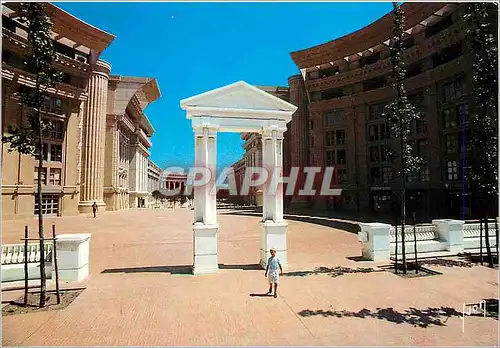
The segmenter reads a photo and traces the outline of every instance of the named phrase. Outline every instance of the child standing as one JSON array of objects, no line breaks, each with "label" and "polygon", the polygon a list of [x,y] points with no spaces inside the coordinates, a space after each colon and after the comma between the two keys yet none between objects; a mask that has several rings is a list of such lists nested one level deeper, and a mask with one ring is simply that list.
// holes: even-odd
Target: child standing
[{"label": "child standing", "polygon": [[[266,269],[265,276],[268,277],[269,283],[269,290],[267,294],[269,295],[272,293],[273,283],[274,285],[274,298],[277,298],[277,291],[279,279],[279,275],[283,275],[282,267],[279,259],[276,255],[276,251],[274,247],[270,249],[271,256],[268,260]],[[278,274],[278,268],[280,272]]]}]

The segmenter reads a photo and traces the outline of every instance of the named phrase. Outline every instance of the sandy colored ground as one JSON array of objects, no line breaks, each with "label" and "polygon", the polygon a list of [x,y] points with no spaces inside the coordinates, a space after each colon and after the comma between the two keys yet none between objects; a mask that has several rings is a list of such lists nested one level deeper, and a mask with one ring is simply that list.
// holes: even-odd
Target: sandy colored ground
[{"label": "sandy colored ground", "polygon": [[[255,216],[235,215],[228,211],[220,211],[219,258],[221,269],[218,274],[193,277],[188,274],[192,261],[192,211],[179,208],[174,210],[134,210],[101,213],[96,219],[86,216],[47,219],[47,227],[55,220],[58,233],[91,233],[91,275],[85,283],[88,288],[64,310],[2,317],[3,345],[55,346],[85,345],[368,345],[494,345],[498,343],[498,322],[495,318],[467,317],[465,321],[465,333],[462,333],[462,304],[497,297],[498,276],[496,271],[483,267],[431,267],[444,274],[425,278],[405,279],[381,270],[374,263],[353,261],[346,257],[360,256],[360,245],[355,234],[316,223],[289,221],[288,237],[289,265],[286,271],[289,275],[282,277],[278,298],[255,296],[266,292],[267,286],[263,271],[256,267],[259,260],[259,218]],[[2,243],[17,243],[23,232],[24,222],[3,222]],[[372,267],[376,272],[352,273],[359,267]],[[38,222],[34,219],[29,221],[33,236]],[[313,271],[318,267],[324,267],[322,272]]]}]

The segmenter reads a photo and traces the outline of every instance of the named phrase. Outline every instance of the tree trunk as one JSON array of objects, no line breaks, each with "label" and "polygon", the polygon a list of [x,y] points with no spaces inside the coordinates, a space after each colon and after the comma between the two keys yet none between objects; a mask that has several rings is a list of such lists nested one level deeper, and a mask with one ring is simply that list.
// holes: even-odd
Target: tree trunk
[{"label": "tree trunk", "polygon": [[[44,237],[43,224],[42,199],[42,179],[43,157],[43,141],[42,122],[42,118],[40,110],[40,106],[39,105],[37,111],[38,115],[39,127],[39,142],[38,165],[38,183],[37,188],[38,210],[38,218],[40,245],[40,279],[41,283],[40,294],[40,300],[39,305],[42,309],[45,305],[46,285],[45,262]],[[46,176],[47,179],[48,172]]]},{"label": "tree trunk", "polygon": [[395,225],[395,272],[397,275],[398,271],[398,219],[396,214]]},{"label": "tree trunk", "polygon": [[28,226],[25,226],[25,231],[24,252],[24,276],[25,280],[24,295],[24,307],[28,307],[28,255],[28,241],[29,235],[28,230]]},{"label": "tree trunk", "polygon": [[403,125],[402,118],[400,118],[400,124],[401,130],[400,134],[401,140],[401,163],[402,161],[401,168],[402,185],[401,200],[401,223],[402,255],[402,260],[403,274],[407,273],[406,255],[405,240],[405,233],[406,211],[406,175],[405,170],[404,151],[404,147],[405,143],[403,133]]},{"label": "tree trunk", "polygon": [[415,268],[417,274],[418,272],[418,262],[417,247],[417,243],[416,224],[416,219],[415,212],[413,212],[413,221],[414,243],[415,262]]},{"label": "tree trunk", "polygon": [[495,218],[495,232],[496,248],[497,264],[498,266],[500,262],[499,249],[499,244],[498,246],[499,241],[499,237],[498,222],[498,218]]},{"label": "tree trunk", "polygon": [[483,230],[482,226],[483,220],[481,217],[479,221],[480,225],[480,262],[482,266],[483,264]]}]

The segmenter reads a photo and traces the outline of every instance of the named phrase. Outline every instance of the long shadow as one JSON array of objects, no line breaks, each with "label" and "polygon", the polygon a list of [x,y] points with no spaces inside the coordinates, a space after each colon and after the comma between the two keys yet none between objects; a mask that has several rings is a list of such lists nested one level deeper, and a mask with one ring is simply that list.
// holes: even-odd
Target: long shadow
[{"label": "long shadow", "polygon": [[[337,220],[334,218],[326,216],[319,216],[299,215],[295,214],[291,215],[285,213],[284,218],[288,220],[296,221],[314,224],[344,230],[351,233],[356,233],[360,231],[360,226],[356,223]],[[240,209],[242,210],[220,212],[219,214],[224,215],[247,216],[261,216],[261,212],[256,209]]]},{"label": "long shadow", "polygon": [[446,326],[446,323],[450,317],[462,317],[462,313],[453,308],[449,307],[428,308],[423,310],[414,308],[410,308],[402,312],[395,310],[391,307],[386,308],[378,308],[374,310],[367,309],[365,308],[357,312],[342,310],[337,311],[327,310],[304,310],[298,313],[300,316],[305,317],[317,316],[343,318],[344,317],[367,318],[373,318],[390,322],[397,324],[408,324],[416,327],[425,328],[433,326]]},{"label": "long shadow", "polygon": [[376,270],[372,268],[351,268],[339,266],[333,268],[329,267],[318,267],[311,270],[301,271],[287,272],[282,275],[287,276],[294,276],[303,277],[313,275],[326,274],[332,277],[336,277],[341,276],[345,274],[364,273],[385,272],[384,270]]},{"label": "long shadow", "polygon": [[248,295],[251,297],[261,297],[272,298],[272,295],[265,293],[252,293]]},{"label": "long shadow", "polygon": [[249,264],[237,265],[233,265],[219,264],[219,269],[238,270],[262,270],[262,267],[259,265],[261,264]]},{"label": "long shadow", "polygon": [[159,273],[182,274],[192,274],[192,265],[180,265],[178,266],[160,266],[142,267],[124,268],[106,269],[101,272],[103,274],[130,273]]},{"label": "long shadow", "polygon": [[[106,269],[101,272],[103,274],[130,273],[167,273],[176,275],[183,274],[192,274],[192,265],[179,265],[177,266],[158,266],[142,267],[124,268]],[[263,270],[259,264],[245,264],[239,265],[223,264],[219,264],[219,269],[240,270]]]}]

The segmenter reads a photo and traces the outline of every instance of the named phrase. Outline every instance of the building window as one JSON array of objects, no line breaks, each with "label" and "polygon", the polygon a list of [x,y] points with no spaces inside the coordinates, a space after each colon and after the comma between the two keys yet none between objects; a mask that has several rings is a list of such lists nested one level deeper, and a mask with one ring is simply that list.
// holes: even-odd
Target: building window
[{"label": "building window", "polygon": [[50,185],[59,186],[61,185],[61,168],[51,168],[50,170],[49,183]]},{"label": "building window", "polygon": [[[42,202],[41,207],[43,216],[44,215],[57,215],[59,212],[59,197],[58,195],[50,194],[42,194]],[[40,205],[39,204],[37,195],[36,194],[35,199],[34,213],[36,216],[39,212]]]},{"label": "building window", "polygon": [[371,178],[371,182],[372,184],[376,184],[380,182],[381,176],[380,178],[381,173],[380,172],[380,168],[376,167],[370,169]]},{"label": "building window", "polygon": [[383,167],[382,170],[382,179],[384,184],[388,184],[391,182],[392,178],[392,168],[390,167]]},{"label": "building window", "polygon": [[327,166],[331,166],[335,164],[335,151],[326,151],[326,164]]},{"label": "building window", "polygon": [[383,110],[384,106],[383,104],[377,104],[375,105],[371,105],[369,108],[369,115],[368,119],[371,121],[376,120],[382,117]]},{"label": "building window", "polygon": [[336,138],[336,145],[344,145],[345,143],[345,130],[336,130],[335,136]]},{"label": "building window", "polygon": [[50,156],[48,161],[55,162],[62,162],[62,145],[58,144],[50,144]]},{"label": "building window", "polygon": [[43,136],[47,138],[51,138],[57,140],[63,140],[64,136],[64,123],[63,121],[55,120],[50,120],[44,119],[43,122],[48,126],[45,129]]},{"label": "building window", "polygon": [[428,166],[424,166],[424,167],[420,169],[419,174],[420,174],[420,178],[419,178],[421,182],[426,182],[430,181],[430,174]]},{"label": "building window", "polygon": [[426,114],[425,112],[421,112],[420,111],[419,118],[415,120],[415,128],[416,134],[423,134],[427,132],[427,125],[426,118]]},{"label": "building window", "polygon": [[451,161],[447,161],[447,167],[446,165],[447,171],[447,180],[451,181],[456,180],[458,180],[458,167],[456,159]]},{"label": "building window", "polygon": [[421,139],[416,142],[416,151],[415,155],[418,157],[423,158],[427,158],[427,147],[428,143],[426,139]]},{"label": "building window", "polygon": [[380,161],[379,151],[379,147],[377,146],[371,146],[369,151],[369,155],[370,161],[371,163],[375,163]]},{"label": "building window", "polygon": [[456,115],[453,109],[444,109],[443,112],[444,129],[450,128],[454,128],[458,126],[457,125]]},{"label": "building window", "polygon": [[326,100],[335,99],[343,97],[344,93],[342,88],[332,88],[334,89],[329,89],[322,92],[321,93],[321,100]]},{"label": "building window", "polygon": [[462,44],[463,43],[459,42],[443,49],[438,53],[432,55],[433,65],[434,68],[447,63],[454,60],[462,55]]},{"label": "building window", "polygon": [[339,68],[335,66],[332,67],[327,69],[325,69],[319,70],[319,76],[322,78],[333,76],[338,74],[339,72]]},{"label": "building window", "polygon": [[363,91],[368,91],[384,87],[386,84],[386,77],[384,76],[380,77],[378,77],[367,80],[364,82],[363,83]]},{"label": "building window", "polygon": [[469,117],[468,103],[463,103],[465,104],[460,104],[457,108],[457,114],[459,115],[460,119],[460,125],[463,127],[467,127],[468,125],[468,115]]},{"label": "building window", "polygon": [[44,96],[44,98],[42,106],[42,111],[43,111],[56,114],[61,115],[63,114],[62,105],[63,103],[61,99],[48,96]]},{"label": "building window", "polygon": [[445,150],[447,154],[453,154],[458,152],[458,142],[456,133],[451,135],[446,135],[445,138]]},{"label": "building window", "polygon": [[442,87],[443,98],[443,102],[445,103],[458,99],[463,98],[461,97],[465,95],[465,77],[461,77],[450,83],[444,84]]},{"label": "building window", "polygon": [[346,150],[342,149],[344,150],[337,150],[337,163],[335,164],[345,164],[346,162]]},{"label": "building window", "polygon": [[376,125],[370,125],[369,128],[369,140],[371,141],[375,141],[379,140],[378,130],[378,126]]},{"label": "building window", "polygon": [[311,148],[314,147],[314,138],[312,135],[310,138],[310,146]]},{"label": "building window", "polygon": [[326,131],[325,134],[325,146],[333,146],[334,144],[335,139],[334,138],[334,131]]},{"label": "building window", "polygon": [[314,127],[313,126],[314,124],[312,118],[310,121],[310,130],[313,130]]},{"label": "building window", "polygon": [[[42,168],[42,173],[41,177],[42,185],[46,185],[47,183],[47,168]],[[38,184],[38,167],[35,167],[34,172],[34,185],[37,186]]]},{"label": "building window", "polygon": [[326,112],[325,117],[325,126],[332,127],[336,127],[345,125],[344,124],[344,110],[342,109],[337,109],[335,110],[331,110]]},{"label": "building window", "polygon": [[336,169],[337,175],[336,173],[337,177],[339,183],[342,183],[347,181],[347,173],[346,168],[338,168]]},{"label": "building window", "polygon": [[418,181],[419,177],[419,175],[418,171],[414,171],[409,173],[408,172],[407,178],[407,182],[413,182]]}]

